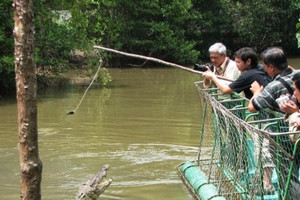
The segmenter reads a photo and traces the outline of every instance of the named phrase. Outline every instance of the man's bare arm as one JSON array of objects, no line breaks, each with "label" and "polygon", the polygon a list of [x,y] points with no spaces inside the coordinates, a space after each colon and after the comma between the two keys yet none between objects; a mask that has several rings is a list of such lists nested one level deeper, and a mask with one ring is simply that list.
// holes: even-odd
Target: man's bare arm
[{"label": "man's bare arm", "polygon": [[215,84],[220,90],[223,93],[231,93],[235,92],[227,85],[229,84],[225,84],[225,81],[218,78],[217,77],[213,72],[204,72],[203,75],[205,78],[206,79],[212,80]]},{"label": "man's bare arm", "polygon": [[263,86],[262,86],[256,81],[254,81],[251,85],[250,91],[251,90],[253,94],[253,95],[249,102],[248,106],[248,110],[251,112],[255,112],[257,111],[254,106],[253,103],[253,99],[259,96],[259,95],[263,90]]}]

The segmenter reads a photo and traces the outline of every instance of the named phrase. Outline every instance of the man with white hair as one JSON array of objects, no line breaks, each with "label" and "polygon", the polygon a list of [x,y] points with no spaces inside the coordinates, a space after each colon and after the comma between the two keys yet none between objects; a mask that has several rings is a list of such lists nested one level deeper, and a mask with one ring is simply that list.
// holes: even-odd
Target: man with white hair
[{"label": "man with white hair", "polygon": [[[214,73],[219,76],[226,78],[230,80],[235,80],[239,77],[241,73],[238,69],[235,62],[228,57],[227,56],[227,50],[225,45],[219,42],[214,44],[209,48],[210,60],[214,67]],[[208,79],[204,78],[204,84],[205,86],[209,86],[211,81]],[[209,68],[206,70],[210,70]]]}]

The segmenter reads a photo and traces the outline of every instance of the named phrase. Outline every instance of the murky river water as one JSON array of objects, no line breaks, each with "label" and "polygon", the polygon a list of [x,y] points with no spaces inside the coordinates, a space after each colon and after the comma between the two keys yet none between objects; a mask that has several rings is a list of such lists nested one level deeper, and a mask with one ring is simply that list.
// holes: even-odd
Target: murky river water
[{"label": "murky river water", "polygon": [[[199,76],[188,72],[172,68],[165,68],[161,69],[110,69],[109,71],[113,79],[111,86],[107,88],[91,87],[75,115],[67,116],[66,114],[77,106],[86,88],[73,86],[67,89],[48,90],[38,94],[38,116],[39,146],[40,156],[43,163],[42,186],[42,200],[64,200],[73,199],[80,185],[96,174],[105,163],[110,165],[107,177],[113,179],[112,183],[102,196],[102,199],[149,200],[157,199],[184,200],[193,199],[182,183],[176,169],[177,165],[183,162],[196,159],[200,129],[199,118],[201,111],[198,94],[192,82],[199,80]],[[0,137],[0,198],[8,200],[19,199],[20,188],[19,163],[16,101],[13,99],[0,102],[0,118],[1,122]]]},{"label": "murky river water", "polygon": [[[109,71],[113,79],[111,86],[107,88],[91,87],[75,115],[67,116],[68,111],[75,109],[81,98],[86,88],[74,86],[66,89],[53,89],[38,93],[38,116],[39,146],[40,156],[43,162],[42,195],[42,200],[66,200],[73,199],[80,185],[96,174],[105,163],[110,165],[107,177],[113,179],[113,182],[100,199],[151,200],[155,199],[172,200],[189,200],[193,199],[183,184],[177,172],[176,167],[183,162],[196,159],[197,155],[200,129],[199,118],[202,112],[197,91],[192,82],[199,80],[200,76],[188,72],[172,68],[156,69],[110,69]],[[11,200],[19,199],[20,187],[19,163],[16,101],[12,99],[0,101],[0,199]],[[289,59],[289,64],[300,70],[300,59]]]}]

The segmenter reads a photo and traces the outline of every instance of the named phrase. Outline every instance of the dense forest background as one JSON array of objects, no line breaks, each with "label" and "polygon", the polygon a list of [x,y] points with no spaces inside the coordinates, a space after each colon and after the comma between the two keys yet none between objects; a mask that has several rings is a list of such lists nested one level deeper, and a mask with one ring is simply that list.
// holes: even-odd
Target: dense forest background
[{"label": "dense forest background", "polygon": [[[35,7],[35,58],[38,71],[42,72],[39,77],[43,81],[42,77],[50,74],[58,76],[65,71],[75,67],[98,68],[93,57],[87,57],[92,54],[93,45],[99,45],[127,52],[149,56],[180,64],[189,64],[203,60],[207,60],[208,56],[207,51],[210,45],[216,42],[222,42],[227,46],[229,54],[244,46],[251,46],[259,53],[267,47],[272,46],[281,46],[286,52],[288,56],[299,56],[300,54],[296,34],[300,26],[299,22],[300,4],[299,0],[197,0],[144,0],[140,1],[122,0],[40,0],[34,1]],[[12,0],[1,0],[0,5],[0,96],[4,96],[10,93],[15,93],[13,19]],[[119,66],[142,65],[143,61],[105,52],[105,59],[106,67]],[[78,50],[84,54],[77,54]]]}]

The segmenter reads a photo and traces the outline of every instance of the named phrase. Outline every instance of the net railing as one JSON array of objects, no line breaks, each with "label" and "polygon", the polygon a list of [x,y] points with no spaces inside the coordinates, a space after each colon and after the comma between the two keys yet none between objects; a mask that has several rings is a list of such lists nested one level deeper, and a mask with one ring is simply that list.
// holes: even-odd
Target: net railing
[{"label": "net railing", "polygon": [[[289,135],[296,133],[289,132],[288,124],[285,120],[282,114],[272,112],[267,110],[254,113],[249,112],[247,107],[248,100],[237,94],[223,94],[216,88],[204,89],[202,81],[194,83],[199,93],[203,112],[200,118],[201,123],[200,144],[198,155],[195,163],[206,176],[209,183],[214,185],[217,190],[219,195],[227,199],[237,200],[240,199],[262,199],[275,200],[300,198],[292,195],[299,194],[299,152],[297,143],[291,142]],[[269,187],[263,183],[270,181]],[[196,187],[191,190],[197,190]]]}]

